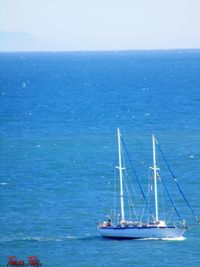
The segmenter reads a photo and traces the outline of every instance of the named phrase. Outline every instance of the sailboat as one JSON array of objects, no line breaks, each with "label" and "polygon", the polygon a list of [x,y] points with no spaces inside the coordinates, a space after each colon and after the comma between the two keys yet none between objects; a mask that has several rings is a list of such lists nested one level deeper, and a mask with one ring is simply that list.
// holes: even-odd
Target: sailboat
[{"label": "sailboat", "polygon": [[168,225],[165,220],[161,220],[159,216],[158,202],[157,181],[159,174],[159,169],[157,165],[156,156],[156,147],[157,141],[154,135],[152,135],[153,164],[152,171],[153,169],[153,175],[155,212],[152,222],[132,221],[126,220],[125,216],[124,205],[123,177],[123,170],[125,169],[122,165],[122,156],[121,139],[120,130],[118,127],[117,131],[118,141],[118,150],[119,166],[117,167],[119,171],[119,176],[120,198],[120,215],[118,223],[113,223],[110,218],[106,221],[99,223],[97,227],[100,233],[104,237],[122,239],[122,238],[141,239],[149,239],[154,238],[158,239],[173,238],[178,238],[182,237],[185,232],[188,228],[184,220],[181,220],[178,225],[174,224]]}]

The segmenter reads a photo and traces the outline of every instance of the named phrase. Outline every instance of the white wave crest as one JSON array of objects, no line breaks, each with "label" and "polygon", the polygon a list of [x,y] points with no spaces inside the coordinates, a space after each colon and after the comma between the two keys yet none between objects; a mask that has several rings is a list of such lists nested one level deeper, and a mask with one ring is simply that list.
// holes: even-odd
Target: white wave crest
[{"label": "white wave crest", "polygon": [[78,238],[75,236],[56,237],[47,237],[35,236],[37,237],[26,236],[22,237],[24,236],[16,236],[14,237],[4,237],[0,238],[0,242],[4,242],[21,241],[30,241],[47,242],[56,242],[69,240],[76,239]]},{"label": "white wave crest", "polygon": [[136,239],[139,240],[155,240],[170,241],[182,241],[186,239],[185,237],[181,236],[181,237],[167,238],[148,238]]}]

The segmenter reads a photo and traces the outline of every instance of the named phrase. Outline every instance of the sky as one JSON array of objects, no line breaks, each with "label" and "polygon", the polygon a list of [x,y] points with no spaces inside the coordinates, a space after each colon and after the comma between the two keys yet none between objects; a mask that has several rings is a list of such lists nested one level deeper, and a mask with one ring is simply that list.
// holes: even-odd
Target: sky
[{"label": "sky", "polygon": [[14,51],[39,50],[43,51],[80,50],[118,50],[141,49],[159,49],[194,48],[200,48],[200,0],[0,0],[0,50],[9,51]]}]

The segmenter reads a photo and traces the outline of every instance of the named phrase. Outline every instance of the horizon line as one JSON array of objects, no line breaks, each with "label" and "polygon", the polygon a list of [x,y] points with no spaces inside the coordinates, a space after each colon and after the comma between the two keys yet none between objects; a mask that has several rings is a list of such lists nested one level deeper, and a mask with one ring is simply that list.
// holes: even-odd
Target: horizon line
[{"label": "horizon line", "polygon": [[80,50],[82,49],[72,50],[33,50],[9,50],[11,51],[5,50],[0,50],[0,53],[58,53],[67,52],[71,53],[76,52],[131,52],[150,51],[178,51],[176,50],[182,51],[189,50],[191,51],[196,50],[194,51],[200,50],[200,48],[143,48],[137,48],[133,49],[93,49],[86,49]]}]

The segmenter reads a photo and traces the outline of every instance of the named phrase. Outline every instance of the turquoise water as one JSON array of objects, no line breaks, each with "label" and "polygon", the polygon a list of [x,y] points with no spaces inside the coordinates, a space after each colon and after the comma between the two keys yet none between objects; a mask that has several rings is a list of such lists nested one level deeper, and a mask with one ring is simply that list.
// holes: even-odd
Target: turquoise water
[{"label": "turquoise water", "polygon": [[8,256],[13,255],[25,260],[27,256],[36,255],[44,266],[54,267],[77,266],[187,266],[200,267],[199,244],[200,229],[195,223],[188,209],[174,185],[172,180],[164,165],[161,163],[163,175],[181,215],[186,219],[191,227],[185,234],[186,239],[181,241],[135,240],[118,241],[105,239],[99,236],[96,225],[99,220],[105,219],[113,205],[113,179],[117,162],[117,147],[116,128],[120,127],[139,177],[144,187],[148,176],[148,166],[152,165],[151,134],[155,134],[184,192],[197,214],[199,215],[200,181],[199,177],[200,153],[200,50],[176,50],[169,51],[47,53],[1,53],[0,98],[1,137],[0,184],[1,207],[0,212],[0,256],[1,266],[6,266]]}]

